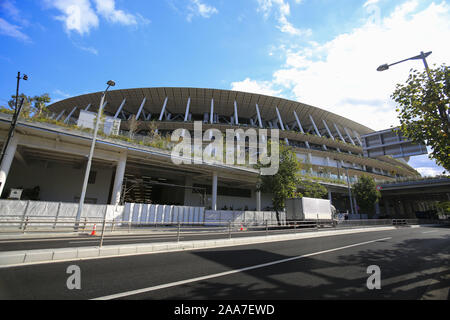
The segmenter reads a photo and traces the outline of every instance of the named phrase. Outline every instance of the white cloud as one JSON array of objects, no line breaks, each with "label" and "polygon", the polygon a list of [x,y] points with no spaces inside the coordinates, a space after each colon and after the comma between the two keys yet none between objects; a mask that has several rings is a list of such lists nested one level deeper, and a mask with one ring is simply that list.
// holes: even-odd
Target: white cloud
[{"label": "white cloud", "polygon": [[0,34],[15,38],[24,42],[28,43],[32,42],[30,38],[20,30],[21,28],[20,26],[14,25],[10,23],[2,18],[0,18]]},{"label": "white cloud", "polygon": [[190,0],[190,4],[188,7],[188,11],[187,20],[190,22],[194,16],[200,16],[204,18],[209,18],[214,14],[218,14],[219,11],[214,7],[204,3],[200,0]]},{"label": "white cloud", "polygon": [[81,35],[88,33],[93,28],[97,28],[99,24],[99,20],[98,17],[94,11],[89,0],[46,0],[48,5],[57,9],[63,14],[56,17],[56,18],[64,23],[65,30],[69,33],[72,31],[76,31]]},{"label": "white cloud", "polygon": [[45,0],[47,5],[57,9],[62,12],[62,15],[57,16],[56,19],[63,21],[65,29],[68,33],[74,31],[82,35],[89,33],[92,28],[97,28],[99,25],[99,15],[110,22],[128,26],[142,24],[148,24],[150,21],[139,14],[134,15],[121,10],[116,9],[115,0],[92,0],[95,5],[95,11],[91,4],[91,0]]},{"label": "white cloud", "polygon": [[257,81],[246,78],[245,80],[237,82],[233,82],[231,85],[232,90],[252,93],[261,94],[272,96],[276,96],[280,94],[282,90],[275,90],[272,83],[268,81]]},{"label": "white cloud", "polygon": [[[309,29],[300,29],[295,27],[288,19],[290,15],[290,7],[289,3],[284,0],[258,0],[258,6],[257,11],[263,13],[265,19],[267,19],[271,13],[274,6],[276,6],[278,11],[277,16],[277,21],[278,23],[277,28],[282,32],[290,35],[301,36],[310,36],[313,32]],[[301,0],[296,0],[297,4],[301,3]]]},{"label": "white cloud", "polygon": [[439,168],[427,167],[417,167],[419,168],[415,168],[421,175],[425,177],[442,175],[445,170]]},{"label": "white cloud", "polygon": [[134,15],[127,13],[122,10],[117,10],[115,7],[115,0],[94,0],[96,7],[97,12],[106,19],[111,22],[126,25],[137,25],[137,19]]},{"label": "white cloud", "polygon": [[377,4],[379,1],[380,0],[368,0],[364,3],[363,7],[366,7]]},{"label": "white cloud", "polygon": [[[407,1],[398,7],[389,15],[376,24],[368,22],[350,32],[339,35],[327,42],[320,44],[312,42],[307,46],[300,49],[294,46],[281,48],[284,52],[285,63],[273,72],[273,79],[259,81],[254,79],[247,79],[243,82],[253,83],[254,87],[260,84],[274,91],[281,90],[284,96],[331,111],[377,130],[385,129],[398,124],[395,107],[390,97],[395,88],[395,84],[406,81],[410,68],[423,69],[421,61],[410,61],[397,65],[389,70],[381,73],[375,70],[382,63],[398,61],[418,54],[422,51],[432,50],[433,54],[429,58],[429,63],[441,64],[450,60],[450,42],[442,40],[450,37],[450,6],[443,2],[439,4],[432,4],[418,12],[417,1]],[[275,0],[260,0],[262,7],[268,10]]]}]

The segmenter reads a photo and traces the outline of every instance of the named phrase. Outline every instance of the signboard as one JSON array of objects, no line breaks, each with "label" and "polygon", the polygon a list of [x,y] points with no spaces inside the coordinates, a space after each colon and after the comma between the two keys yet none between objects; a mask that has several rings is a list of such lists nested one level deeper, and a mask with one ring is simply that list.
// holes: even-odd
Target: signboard
[{"label": "signboard", "polygon": [[[120,127],[121,120],[113,117],[105,116],[104,115],[103,119],[103,126],[102,131],[107,135],[118,135]],[[94,129],[95,122],[97,117],[97,113],[81,110],[79,116],[77,123],[78,126],[81,127]]]}]

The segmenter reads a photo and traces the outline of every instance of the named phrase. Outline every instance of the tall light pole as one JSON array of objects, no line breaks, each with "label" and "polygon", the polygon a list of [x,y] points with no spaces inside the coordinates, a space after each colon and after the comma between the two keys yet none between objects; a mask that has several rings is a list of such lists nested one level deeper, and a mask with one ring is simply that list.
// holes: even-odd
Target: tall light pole
[{"label": "tall light pole", "polygon": [[28,77],[25,73],[22,77],[20,72],[18,72],[17,79],[16,92],[16,96],[14,112],[11,122],[11,123],[7,138],[3,146],[1,153],[0,162],[0,166],[2,162],[5,154],[6,149],[12,136],[13,136],[16,123],[20,115],[21,109],[23,104],[23,100],[19,107],[18,105],[19,93],[19,88],[20,80],[22,79],[26,81],[27,79],[28,81]]},{"label": "tall light pole", "polygon": [[349,199],[351,209],[351,213],[353,216],[354,212],[354,208],[353,205],[351,189],[350,184],[349,176],[348,167],[345,167],[340,164],[338,160],[337,163],[337,167],[339,171],[339,167],[340,167],[346,170],[347,182],[348,191]]},{"label": "tall light pole", "polygon": [[427,57],[433,53],[431,51],[426,53],[422,52],[419,55],[406,59],[390,64],[384,64],[378,67],[377,70],[378,71],[383,71],[387,70],[392,66],[406,61],[413,60],[423,60],[424,65],[428,75],[429,79],[432,80],[430,72],[427,61],[426,60]]},{"label": "tall light pole", "polygon": [[[430,83],[433,87],[435,85],[434,81],[431,75],[431,72],[428,65],[426,58],[433,53],[432,52],[432,51],[424,53],[423,50],[419,55],[406,59],[390,64],[384,64],[378,67],[377,70],[381,72],[387,70],[392,66],[406,61],[413,60],[422,60],[424,64]],[[445,109],[440,106],[439,105],[438,109],[440,116],[444,122],[446,118],[449,123],[450,121],[450,114],[446,113]]]},{"label": "tall light pole", "polygon": [[77,213],[75,227],[75,231],[77,231],[81,217],[85,198],[88,181],[90,173],[91,166],[97,135],[98,130],[103,106],[107,91],[110,87],[115,86],[115,82],[110,79],[107,83],[107,87],[102,95],[100,104],[96,120],[93,138],[92,141],[85,174],[83,184],[79,205]]}]

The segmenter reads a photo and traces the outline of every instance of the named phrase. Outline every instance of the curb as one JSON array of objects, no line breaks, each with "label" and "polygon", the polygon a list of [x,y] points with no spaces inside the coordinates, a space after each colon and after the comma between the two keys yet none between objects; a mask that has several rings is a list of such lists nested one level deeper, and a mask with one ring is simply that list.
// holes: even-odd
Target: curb
[{"label": "curb", "polygon": [[319,233],[311,232],[292,234],[245,237],[230,239],[224,239],[202,240],[159,243],[105,246],[101,247],[87,247],[52,249],[47,249],[19,251],[0,252],[0,268],[47,263],[93,259],[107,258],[158,253],[213,248],[272,242],[323,237],[327,236],[351,234],[365,232],[396,230],[397,228],[393,226],[387,227],[363,228],[354,229],[325,231]]}]

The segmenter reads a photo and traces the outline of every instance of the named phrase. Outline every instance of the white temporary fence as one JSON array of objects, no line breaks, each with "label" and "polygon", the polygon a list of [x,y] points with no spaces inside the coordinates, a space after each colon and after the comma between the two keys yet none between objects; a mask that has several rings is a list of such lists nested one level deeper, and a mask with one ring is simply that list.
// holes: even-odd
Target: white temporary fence
[{"label": "white temporary fence", "polygon": [[[205,211],[205,207],[178,206],[170,205],[126,203],[124,206],[84,204],[80,222],[101,221],[105,218],[107,222],[116,221],[117,225],[126,224],[132,226],[138,225],[165,224],[180,223],[186,225],[197,225],[201,224],[210,225],[228,223],[244,223],[248,225],[264,225],[267,220],[268,225],[286,224],[286,216],[284,212],[280,212],[278,220],[275,212],[241,211]],[[36,221],[35,226],[53,225],[64,226],[74,225],[79,204],[75,203],[9,200],[0,200],[0,220],[8,222],[0,224],[3,226],[22,225],[26,219],[30,222]],[[39,221],[49,221],[44,223]]]},{"label": "white temporary fence", "polygon": [[264,225],[267,220],[268,225],[279,225],[277,224],[286,225],[286,216],[285,212],[279,212],[279,222],[277,218],[276,212],[268,211],[221,211],[223,210],[216,211],[208,210],[205,214],[205,223],[210,225],[216,223],[218,224],[226,222],[237,223],[242,223],[246,225]]},{"label": "white temporary fence", "polygon": [[162,224],[166,223],[169,224],[175,223],[190,224],[196,224],[203,223],[205,218],[205,212],[204,207],[176,206],[172,205],[147,204],[126,203],[125,204],[123,212],[123,216],[117,217],[116,221],[128,222],[134,225],[139,224],[145,225],[146,224]]},{"label": "white temporary fence", "polygon": [[[58,226],[66,226],[63,222],[67,221],[67,225],[72,224],[75,220],[78,209],[78,203],[51,202],[22,200],[0,200],[0,219],[11,221],[11,223],[2,223],[1,226],[16,225],[24,222],[27,217],[31,223],[33,220],[38,221],[48,220],[54,223],[58,222]],[[102,220],[105,218],[108,220],[113,220],[123,215],[124,206],[84,204],[81,219],[96,220]],[[40,223],[34,225],[47,225],[50,223]]]}]

